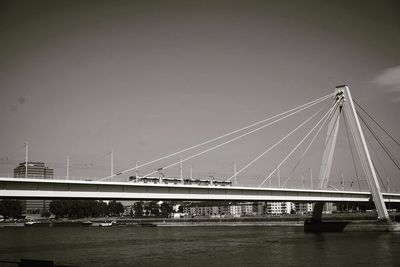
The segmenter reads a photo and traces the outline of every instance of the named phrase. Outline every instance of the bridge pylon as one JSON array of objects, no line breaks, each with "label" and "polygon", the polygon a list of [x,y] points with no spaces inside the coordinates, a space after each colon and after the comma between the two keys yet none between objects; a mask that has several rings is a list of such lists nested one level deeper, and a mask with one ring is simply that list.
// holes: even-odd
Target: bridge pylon
[{"label": "bridge pylon", "polygon": [[[378,220],[389,221],[389,216],[384,201],[376,173],[365,138],[355,107],[348,85],[342,85],[335,88],[335,100],[338,105],[338,107],[330,118],[330,122],[328,126],[327,136],[325,142],[325,147],[321,164],[319,180],[319,189],[325,189],[327,188],[333,160],[334,151],[335,149],[341,114],[344,113],[345,119],[347,120],[356,149],[361,162],[362,168],[365,174],[372,196],[378,215]],[[313,220],[317,221],[321,221],[323,203],[317,203],[314,205]]]}]

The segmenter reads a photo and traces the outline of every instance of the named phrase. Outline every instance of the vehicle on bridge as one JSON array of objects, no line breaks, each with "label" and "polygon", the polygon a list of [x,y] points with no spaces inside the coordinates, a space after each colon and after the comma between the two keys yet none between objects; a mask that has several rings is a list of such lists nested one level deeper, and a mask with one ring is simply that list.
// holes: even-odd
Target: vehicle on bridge
[{"label": "vehicle on bridge", "polygon": [[176,184],[191,185],[212,186],[221,186],[225,187],[228,186],[232,186],[232,182],[230,181],[225,181],[213,179],[210,180],[206,179],[181,179],[173,177],[144,177],[130,176],[129,179],[130,182],[139,183],[143,183],[164,184]]}]

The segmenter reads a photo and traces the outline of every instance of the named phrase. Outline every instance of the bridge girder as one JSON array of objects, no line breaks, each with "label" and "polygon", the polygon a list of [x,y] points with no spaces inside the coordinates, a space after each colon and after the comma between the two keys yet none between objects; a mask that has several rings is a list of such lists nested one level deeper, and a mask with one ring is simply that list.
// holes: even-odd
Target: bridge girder
[{"label": "bridge girder", "polygon": [[[233,201],[281,201],[304,202],[368,202],[371,198],[371,192],[340,191],[301,189],[268,188],[250,187],[233,187],[202,186],[161,184],[147,184],[127,183],[84,181],[50,180],[7,178],[0,178],[0,198],[19,198],[24,199],[28,198],[49,199],[108,199],[131,200],[190,200],[194,201],[199,200]],[[400,194],[385,194],[385,201],[392,202],[400,202]]]}]

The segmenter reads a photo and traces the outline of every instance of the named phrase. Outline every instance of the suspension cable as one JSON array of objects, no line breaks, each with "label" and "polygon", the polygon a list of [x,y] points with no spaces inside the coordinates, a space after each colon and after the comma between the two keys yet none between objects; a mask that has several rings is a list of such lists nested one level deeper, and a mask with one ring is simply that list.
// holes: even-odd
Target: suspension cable
[{"label": "suspension cable", "polygon": [[[178,151],[173,153],[156,159],[125,170],[117,172],[115,175],[120,175],[124,173],[132,171],[137,169],[151,164],[171,157],[185,152],[199,147],[221,139],[250,128],[266,122],[271,120],[289,113],[303,110],[315,105],[331,97],[334,94],[329,94],[327,95],[309,102],[281,113],[254,123],[250,125],[246,126],[217,137],[187,148]],[[99,179],[101,180],[111,178],[111,175],[106,177]],[[294,113],[290,115],[294,115]]]},{"label": "suspension cable", "polygon": [[348,123],[346,118],[344,118],[344,121],[345,127],[348,143],[350,149],[352,160],[354,167],[356,175],[358,185],[359,189],[360,192],[361,190],[361,186],[359,178],[358,172],[354,155],[354,152],[350,141],[350,137],[348,127]]},{"label": "suspension cable", "polygon": [[25,148],[25,144],[18,146],[18,148],[12,152],[7,154],[4,156],[0,158],[0,161],[4,161],[6,162],[10,161],[14,161],[18,162],[18,160],[13,160],[12,157],[13,157],[20,151],[24,148]]},{"label": "suspension cable", "polygon": [[286,161],[298,148],[319,125],[320,123],[324,121],[324,119],[328,117],[328,116],[334,109],[337,104],[336,102],[335,105],[331,107],[331,108],[317,123],[303,138],[289,153],[276,167],[263,181],[259,186],[260,188],[268,179],[272,178],[271,177]]},{"label": "suspension cable", "polygon": [[359,104],[353,99],[353,102],[356,103],[356,104],[361,110],[365,112],[370,119],[374,122],[375,122],[376,126],[377,124],[379,128],[392,140],[399,146],[400,146],[400,142],[399,142],[392,137],[376,120]]},{"label": "suspension cable", "polygon": [[[327,138],[326,138],[323,151],[325,151],[328,145],[330,139],[333,133],[337,123],[339,123],[339,119],[341,115],[341,112],[336,118],[334,122],[333,126],[330,131]],[[323,186],[323,184],[329,177],[325,178],[321,181],[321,186]],[[321,177],[319,177],[319,180],[321,180]],[[333,116],[332,114],[331,118],[331,120]],[[326,172],[326,169],[325,170]]]},{"label": "suspension cable", "polygon": [[308,107],[304,107],[290,114],[284,116],[276,120],[247,132],[236,137],[231,139],[212,147],[193,155],[189,157],[176,162],[151,172],[141,177],[143,177],[144,178],[154,174],[162,170],[164,170],[177,165],[184,162],[199,156],[208,152],[216,149],[222,146],[230,143],[248,135],[258,131],[266,127],[274,124],[301,111],[310,107],[309,105]]},{"label": "suspension cable", "polygon": [[[387,178],[388,177],[389,177],[388,173],[381,160],[380,159],[380,158],[377,151],[373,145],[372,141],[368,138],[367,137],[367,141],[369,145],[369,146],[371,149],[378,162],[382,168]],[[379,179],[380,180],[383,187],[387,192],[388,188],[386,187],[381,175],[380,172],[375,164],[375,162],[373,162],[373,165],[377,175]]]},{"label": "suspension cable", "polygon": [[400,164],[394,156],[381,140],[379,138],[375,132],[372,129],[368,123],[367,125],[367,123],[361,115],[361,114],[357,112],[358,115],[364,124],[371,133],[378,143],[382,148],[387,155],[388,155],[391,160],[396,166],[400,171]]},{"label": "suspension cable", "polygon": [[292,176],[295,171],[304,158],[310,148],[314,142],[316,138],[319,134],[323,127],[329,119],[330,115],[335,113],[339,105],[336,105],[334,109],[332,110],[330,110],[330,114],[327,116],[326,117],[321,125],[312,138],[310,142],[300,157],[300,158],[292,169],[288,177],[284,182],[282,185],[283,188],[291,178],[293,178]]},{"label": "suspension cable", "polygon": [[[387,189],[380,173],[380,172],[376,166],[375,162],[373,161],[372,160],[372,164],[378,178],[381,183],[382,186],[385,191],[387,191]],[[377,158],[379,162],[382,166],[382,167],[386,174],[386,170],[384,167],[382,163],[377,155],[377,151],[376,150],[372,144],[372,141],[369,139],[371,138],[366,138],[366,141],[374,154]],[[370,186],[369,183],[368,178],[367,180],[368,186]],[[362,121],[363,119],[360,116],[359,114],[359,116]],[[363,121],[364,123],[365,125],[365,122]],[[372,135],[372,132],[371,133]]]},{"label": "suspension cable", "polygon": [[[308,122],[318,114],[330,104],[331,103],[328,103],[302,123],[280,140],[272,146],[258,156],[250,162],[245,166],[239,170],[236,174],[237,175],[239,174],[250,166],[266,154],[282,142],[291,135]],[[234,176],[233,174],[228,180],[228,181],[232,179]]]}]

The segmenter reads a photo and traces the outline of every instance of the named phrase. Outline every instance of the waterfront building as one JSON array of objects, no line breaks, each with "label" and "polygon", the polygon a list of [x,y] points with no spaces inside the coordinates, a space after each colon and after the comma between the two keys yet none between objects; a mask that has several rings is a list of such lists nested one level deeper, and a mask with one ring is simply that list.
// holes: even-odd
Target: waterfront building
[{"label": "waterfront building", "polygon": [[[29,161],[26,167],[26,162],[20,163],[14,170],[14,178],[32,178],[49,179],[53,179],[54,170],[45,166],[45,163],[41,162],[33,162]],[[28,200],[22,200],[23,212],[31,214],[40,214],[44,210],[49,210],[49,206],[52,200],[36,200],[30,199]]]},{"label": "waterfront building", "polygon": [[307,214],[312,213],[313,209],[313,204],[311,203],[300,203],[298,202],[294,204],[294,208],[296,212],[296,213],[301,214]]},{"label": "waterfront building", "polygon": [[331,214],[333,212],[337,211],[337,207],[331,202],[328,202],[324,204],[323,213],[327,214]]},{"label": "waterfront building", "polygon": [[242,206],[240,205],[230,205],[229,208],[229,212],[232,216],[236,217],[240,217],[242,214]]},{"label": "waterfront building", "polygon": [[289,214],[295,209],[294,204],[295,203],[289,202],[267,202],[266,207],[266,213],[272,215],[276,215]]},{"label": "waterfront building", "polygon": [[182,205],[182,209],[181,207],[183,213],[191,215],[190,208],[190,206],[186,205]]},{"label": "waterfront building", "polygon": [[229,209],[227,204],[221,204],[223,203],[215,204],[208,202],[198,202],[196,203],[192,203],[188,205],[182,205],[182,212],[189,215],[194,216],[205,216],[214,217],[223,216],[227,214],[229,214]]},{"label": "waterfront building", "polygon": [[258,209],[258,205],[257,203],[249,202],[245,202],[243,203],[239,203],[232,205],[229,206],[230,212],[231,214],[235,216],[248,215],[252,215],[257,214]]},{"label": "waterfront building", "polygon": [[252,202],[247,202],[249,203],[243,203],[241,204],[242,208],[242,214],[245,215],[253,215],[254,213],[254,207]]}]

